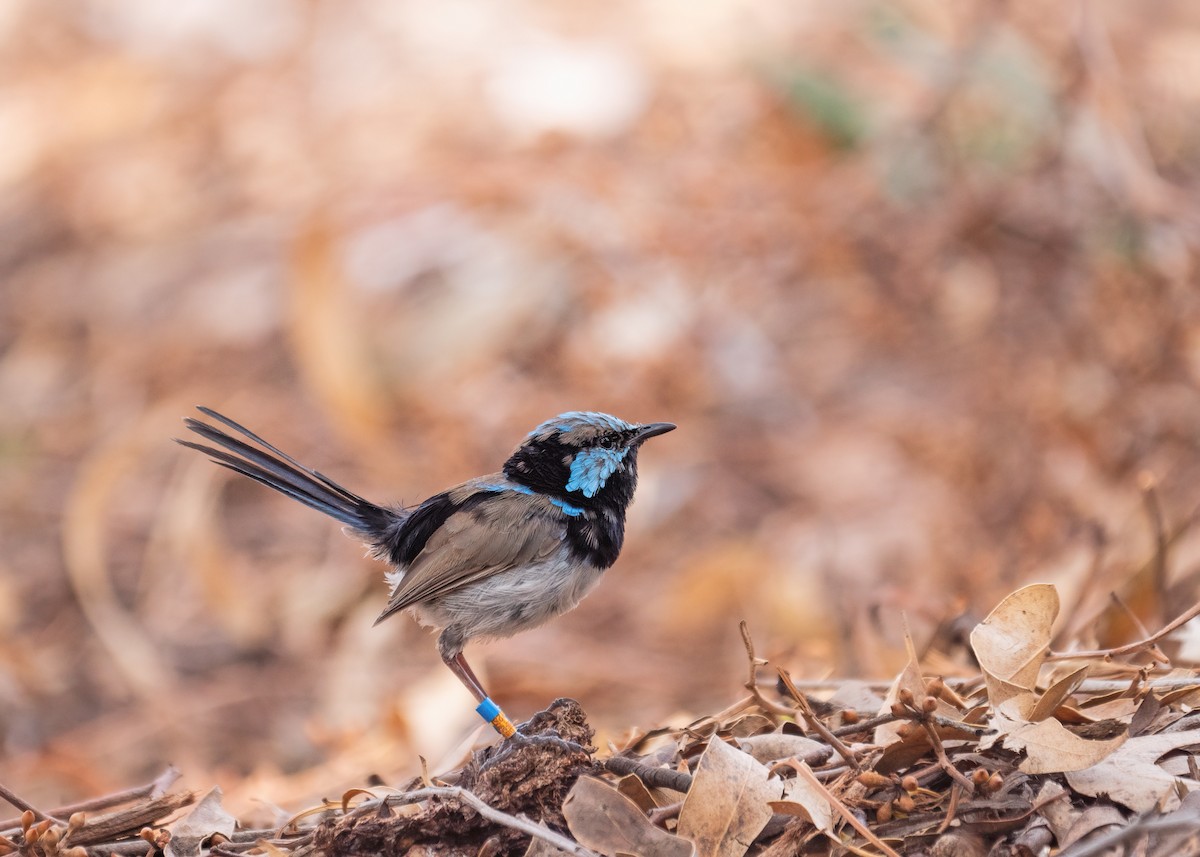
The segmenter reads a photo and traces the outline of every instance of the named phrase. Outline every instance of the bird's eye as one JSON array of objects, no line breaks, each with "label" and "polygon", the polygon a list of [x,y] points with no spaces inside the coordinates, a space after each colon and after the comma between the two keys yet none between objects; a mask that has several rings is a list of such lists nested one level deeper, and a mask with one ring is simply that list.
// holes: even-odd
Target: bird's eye
[{"label": "bird's eye", "polygon": [[608,449],[613,448],[616,444],[616,439],[611,435],[605,435],[600,438],[598,442],[601,447]]}]

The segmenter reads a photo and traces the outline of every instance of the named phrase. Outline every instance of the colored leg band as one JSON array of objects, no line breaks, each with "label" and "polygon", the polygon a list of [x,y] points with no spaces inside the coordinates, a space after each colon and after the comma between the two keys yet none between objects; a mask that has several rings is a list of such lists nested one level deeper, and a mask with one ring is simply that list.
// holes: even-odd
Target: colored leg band
[{"label": "colored leg band", "polygon": [[502,736],[506,738],[510,737],[517,731],[513,725],[495,702],[488,698],[484,699],[476,708],[477,713],[486,721]]}]

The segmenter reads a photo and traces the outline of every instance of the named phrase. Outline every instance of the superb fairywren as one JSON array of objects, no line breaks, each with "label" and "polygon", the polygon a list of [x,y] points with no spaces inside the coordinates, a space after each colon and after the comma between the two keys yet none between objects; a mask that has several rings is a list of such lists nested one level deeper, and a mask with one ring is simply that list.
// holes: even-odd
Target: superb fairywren
[{"label": "superb fairywren", "polygon": [[189,429],[220,448],[183,440],[177,442],[210,455],[214,461],[343,522],[363,537],[374,555],[393,566],[385,575],[392,594],[377,622],[408,608],[421,624],[441,629],[437,644],[442,659],[480,703],[476,711],[506,738],[516,730],[487,694],[462,654],[469,639],[508,637],[574,608],[618,557],[623,543],[626,511],[636,489],[638,449],[646,439],[675,429],[672,423],[635,424],[598,412],[567,412],[545,422],[532,431],[505,462],[502,471],[466,481],[411,507],[375,505],[300,463],[239,424],[203,406],[199,411],[234,431],[240,438],[194,418],[184,420]]}]

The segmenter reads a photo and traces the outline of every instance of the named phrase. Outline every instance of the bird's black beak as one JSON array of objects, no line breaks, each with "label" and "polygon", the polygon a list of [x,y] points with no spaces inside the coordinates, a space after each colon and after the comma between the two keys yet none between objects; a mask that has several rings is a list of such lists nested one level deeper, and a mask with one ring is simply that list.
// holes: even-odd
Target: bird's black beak
[{"label": "bird's black beak", "polygon": [[646,439],[654,436],[663,434],[673,430],[678,426],[668,422],[659,422],[643,425],[639,427],[635,436],[635,443],[641,443]]}]

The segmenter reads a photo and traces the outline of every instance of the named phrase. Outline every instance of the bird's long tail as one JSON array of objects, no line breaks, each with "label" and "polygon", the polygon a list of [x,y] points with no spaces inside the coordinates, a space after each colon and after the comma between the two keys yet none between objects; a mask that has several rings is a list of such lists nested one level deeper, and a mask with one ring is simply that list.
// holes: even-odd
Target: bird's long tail
[{"label": "bird's long tail", "polygon": [[236,422],[209,408],[199,407],[199,411],[243,436],[244,440],[194,418],[184,418],[187,428],[221,448],[176,438],[178,443],[207,454],[217,463],[272,488],[369,536],[378,535],[399,516],[396,511],[377,505],[351,492],[317,471],[304,466],[288,455]]}]

